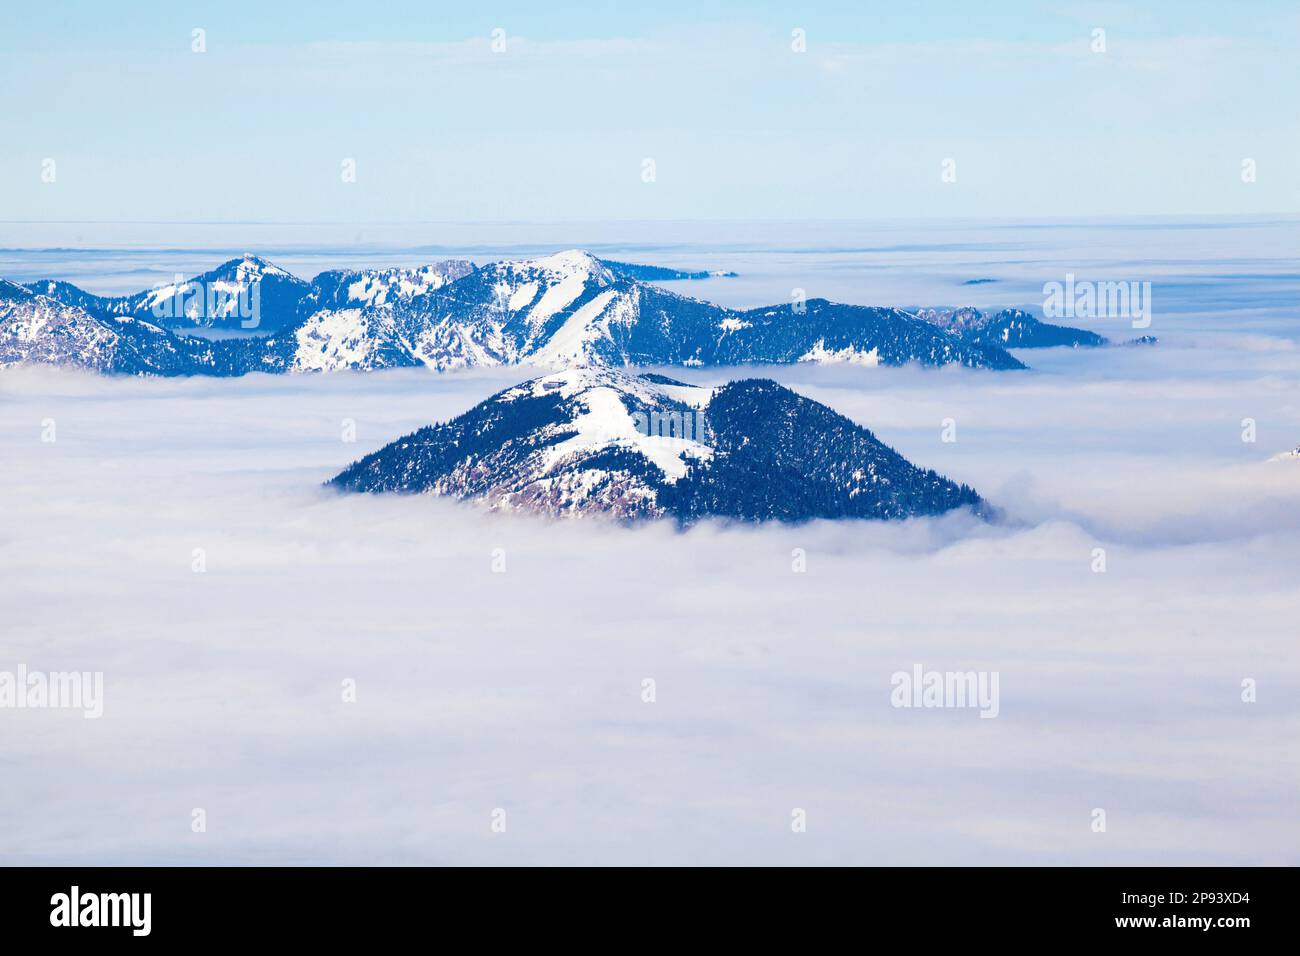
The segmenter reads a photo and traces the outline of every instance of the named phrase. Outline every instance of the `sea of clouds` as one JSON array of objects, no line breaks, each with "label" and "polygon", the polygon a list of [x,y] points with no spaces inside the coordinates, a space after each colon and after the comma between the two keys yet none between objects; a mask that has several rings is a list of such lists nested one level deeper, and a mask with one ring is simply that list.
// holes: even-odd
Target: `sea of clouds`
[{"label": "sea of clouds", "polygon": [[[423,497],[338,496],[320,485],[349,462],[419,426],[448,418],[529,374],[527,370],[171,380],[106,378],[52,369],[0,370],[0,668],[103,672],[103,718],[88,721],[76,710],[0,710],[0,863],[873,863],[1294,864],[1300,861],[1300,657],[1300,460],[1267,461],[1300,442],[1294,276],[1265,250],[1225,264],[1186,245],[1184,255],[1095,278],[1154,279],[1159,347],[1022,353],[1032,372],[835,368],[664,371],[695,382],[769,375],[855,419],[915,462],[971,484],[1005,513],[996,525],[962,514],[896,523],[628,528],[590,520],[554,523]],[[931,249],[887,291],[925,290],[924,273],[1006,278],[969,295],[1028,300],[1026,278],[1057,279],[1081,254],[1029,269],[1030,253],[971,252],[957,265]],[[891,707],[891,676],[919,664],[928,670],[998,672],[999,712]],[[746,294],[759,298],[791,283],[779,251],[734,253],[704,244],[692,252],[700,267],[747,266]],[[804,248],[813,286],[857,255],[868,277],[877,257]],[[1106,257],[1130,255],[1120,230],[1101,246]],[[1023,231],[1006,242],[1032,252],[1045,245]],[[1223,251],[1208,227],[1185,240]],[[1257,441],[1242,442],[1242,419],[1256,421]],[[957,442],[941,441],[943,419],[955,421]],[[806,811],[806,833],[791,830],[794,810]],[[194,809],[206,811],[206,832],[193,832]],[[1116,339],[1136,332],[1093,324]]]}]

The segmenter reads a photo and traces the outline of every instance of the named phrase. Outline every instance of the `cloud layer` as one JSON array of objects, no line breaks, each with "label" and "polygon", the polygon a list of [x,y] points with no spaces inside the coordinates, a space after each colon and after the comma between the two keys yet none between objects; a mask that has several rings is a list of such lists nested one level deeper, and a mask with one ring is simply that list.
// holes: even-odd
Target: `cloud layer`
[{"label": "cloud layer", "polygon": [[[198,381],[109,380],[46,370],[1,375],[0,585],[5,611],[0,666],[104,671],[105,717],[53,711],[0,711],[7,787],[0,789],[0,857],[9,862],[786,863],[1295,863],[1300,860],[1296,807],[1300,674],[1295,661],[1300,467],[1262,459],[1294,442],[1296,353],[1173,349],[1034,356],[1042,372],[1007,376],[956,371],[762,369],[867,425],[914,460],[969,482],[1010,512],[1007,525],[985,527],[967,516],[901,523],[748,528],[627,528],[494,516],[439,500],[334,496],[318,486],[344,463],[419,425],[449,417],[517,378],[520,371],[437,376],[415,373]],[[890,707],[890,675],[918,663],[933,669],[999,671],[1000,715]],[[1262,443],[1243,447],[1236,419],[1258,418]],[[958,420],[958,443],[940,442],[941,418]],[[1240,701],[1242,679],[1258,681],[1258,703]],[[207,811],[207,833],[191,833],[191,809]],[[1093,808],[1107,810],[1107,833],[1091,832]],[[1093,548],[1107,549],[1107,573],[1092,572]],[[356,420],[358,442],[341,442],[342,420]],[[791,832],[793,809],[807,811],[807,833]],[[42,420],[56,421],[57,442],[41,443]],[[506,810],[507,832],[491,832],[494,809]],[[357,702],[342,702],[343,680],[356,680]],[[792,572],[793,550],[806,552],[807,572]],[[643,679],[655,680],[656,702],[642,702]],[[206,572],[191,571],[195,547],[205,550]],[[503,549],[506,572],[493,572],[493,549]]]}]

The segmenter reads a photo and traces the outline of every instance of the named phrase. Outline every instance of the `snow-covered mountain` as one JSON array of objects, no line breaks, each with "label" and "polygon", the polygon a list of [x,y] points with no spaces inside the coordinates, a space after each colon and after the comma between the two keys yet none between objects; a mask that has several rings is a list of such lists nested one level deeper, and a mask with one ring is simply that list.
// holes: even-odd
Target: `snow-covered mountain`
[{"label": "snow-covered mountain", "polygon": [[132,314],[178,329],[199,327],[271,332],[292,323],[296,317],[298,304],[311,288],[308,283],[261,258],[246,254],[195,278],[165,285],[132,298]]},{"label": "snow-covered mountain", "polygon": [[801,315],[792,306],[765,307],[725,317],[729,335],[721,340],[713,364],[814,362],[896,366],[913,362],[933,366],[957,364],[973,368],[1022,369],[1026,366],[998,346],[969,342],[949,334],[912,313],[897,309],[831,303],[823,299],[808,300]]},{"label": "snow-covered mountain", "polygon": [[[1057,332],[1073,333],[1075,345],[1091,333],[1045,325],[1026,313],[1006,312],[986,316],[972,310],[914,312],[813,300],[741,311],[683,296],[629,275],[627,264],[609,264],[577,249],[538,258],[496,262],[478,267],[464,260],[449,260],[420,268],[324,272],[308,283],[253,255],[233,260],[206,274],[126,297],[98,297],[67,283],[46,280],[26,288],[95,318],[112,331],[128,316],[155,328],[196,331],[199,326],[264,333],[238,342],[206,345],[159,339],[160,356],[123,356],[106,371],[152,374],[157,366],[177,369],[176,374],[237,374],[250,369],[272,372],[364,370],[411,366],[442,370],[478,366],[527,364],[545,367],[670,365],[691,366],[805,363],[962,365],[970,368],[1019,369],[1025,366],[1006,350]],[[53,343],[49,349],[28,348],[33,361],[60,361],[66,350]],[[172,354],[190,354],[193,365],[183,373]]]},{"label": "snow-covered mountain", "polygon": [[265,260],[247,253],[198,276],[176,279],[128,296],[110,297],[93,295],[69,283],[43,279],[26,285],[31,290],[99,316],[130,316],[159,326],[177,329],[213,328],[268,333],[296,322],[299,303],[311,289],[310,284]]},{"label": "snow-covered mountain", "polygon": [[297,309],[300,316],[306,316],[322,309],[341,309],[388,306],[409,302],[413,298],[438,289],[473,272],[476,267],[466,259],[452,259],[420,267],[361,270],[336,270],[320,273],[312,280],[310,289]]},{"label": "snow-covered mountain", "polygon": [[434,369],[524,363],[557,368],[575,365],[700,365],[851,361],[863,364],[960,364],[980,368],[1015,369],[1024,365],[1000,348],[965,342],[901,310],[832,304],[824,300],[741,312],[683,296],[626,276],[585,252],[574,250],[542,258],[492,263],[427,293],[390,306],[322,310],[304,319],[295,331],[297,345],[290,365],[297,370],[388,367],[397,364],[424,365]]},{"label": "snow-covered mountain", "polygon": [[0,366],[18,364],[47,364],[71,366],[102,372],[137,371],[163,375],[185,373],[193,370],[192,359],[184,343],[165,329],[128,317],[94,316],[81,307],[66,304],[0,279]]},{"label": "snow-covered mountain", "polygon": [[173,376],[180,375],[241,375],[253,371],[284,372],[288,364],[271,337],[217,341],[177,334],[151,322],[128,315],[114,315],[104,312],[93,313],[0,279],[0,367],[22,364],[58,365],[114,374]]},{"label": "snow-covered mountain", "polygon": [[1002,348],[1043,348],[1060,346],[1081,347],[1096,347],[1108,344],[1108,339],[1090,331],[1047,323],[1028,312],[1018,309],[1006,309],[995,312],[985,312],[969,307],[950,309],[920,309],[915,313],[921,318],[957,336],[967,343]]},{"label": "snow-covered mountain", "polygon": [[576,368],[541,377],[498,393],[452,421],[423,428],[358,461],[327,483],[341,491],[427,493],[477,501],[494,510],[525,510],[556,516],[607,515],[621,519],[672,517],[685,524],[703,518],[800,521],[818,518],[899,518],[967,507],[984,514],[988,508],[972,489],[913,465],[849,419],[770,380],[749,379],[710,389],[684,384],[662,376],[604,368]]},{"label": "snow-covered mountain", "polygon": [[45,296],[65,305],[74,306],[94,314],[121,315],[130,314],[130,297],[112,297],[96,295],[83,290],[71,283],[59,280],[45,279],[23,284],[24,288],[36,294]]}]

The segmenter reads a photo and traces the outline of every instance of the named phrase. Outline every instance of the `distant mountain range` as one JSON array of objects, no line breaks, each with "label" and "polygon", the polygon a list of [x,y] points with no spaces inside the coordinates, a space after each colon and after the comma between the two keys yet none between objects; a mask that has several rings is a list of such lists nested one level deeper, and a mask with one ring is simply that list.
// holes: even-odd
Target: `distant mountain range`
[{"label": "distant mountain range", "polygon": [[[534,259],[477,265],[458,258],[422,267],[324,272],[307,282],[251,254],[228,262],[209,272],[122,297],[97,296],[60,280],[43,280],[22,285],[0,280],[0,366],[31,362],[82,367],[110,373],[169,375],[229,375],[424,366],[434,370],[519,364],[547,367],[668,365],[705,366],[808,362],[874,365],[960,365],[973,368],[1020,369],[1026,367],[1006,349],[1064,345],[1102,345],[1106,340],[1090,332],[1047,324],[1018,309],[986,314],[973,309],[915,311],[833,303],[823,299],[744,310],[730,309],[662,289],[652,282],[711,275],[604,261],[577,250]],[[232,338],[214,338],[204,329],[243,334]]]},{"label": "distant mountain range", "polygon": [[1063,346],[1078,347],[1096,347],[1106,345],[1108,339],[1089,331],[1045,323],[1030,313],[1019,309],[1007,309],[994,313],[982,312],[972,308],[952,309],[921,309],[916,314],[921,318],[957,335],[969,343],[1004,348],[1037,348]]},{"label": "distant mountain range", "polygon": [[851,420],[770,380],[749,379],[713,388],[693,387],[663,376],[603,368],[579,368],[541,377],[501,392],[447,423],[431,425],[397,440],[350,466],[327,484],[341,491],[423,493],[475,501],[493,510],[528,511],[555,516],[607,515],[624,520],[668,517],[685,525],[709,517],[746,521],[903,517],[939,514],[962,506],[987,516],[989,508],[972,489],[912,464]]},{"label": "distant mountain range", "polygon": [[629,278],[651,282],[686,280],[698,280],[723,277],[738,277],[735,271],[686,271],[650,265],[642,265],[606,260],[602,260],[606,266],[617,274]]}]

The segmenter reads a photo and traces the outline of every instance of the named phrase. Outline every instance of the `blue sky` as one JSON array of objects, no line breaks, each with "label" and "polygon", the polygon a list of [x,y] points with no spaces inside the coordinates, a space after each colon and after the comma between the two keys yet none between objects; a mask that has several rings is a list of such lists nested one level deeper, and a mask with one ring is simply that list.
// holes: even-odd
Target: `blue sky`
[{"label": "blue sky", "polygon": [[[1018,217],[1284,213],[1300,211],[1296,156],[1300,154],[1300,15],[1294,2],[1218,3],[653,3],[512,3],[116,4],[45,2],[13,5],[0,41],[0,105],[5,119],[0,162],[0,219],[321,222]],[[193,29],[206,30],[206,53],[191,52]],[[794,29],[806,31],[806,53],[790,49]],[[1095,28],[1105,29],[1106,52],[1091,50]],[[343,161],[355,161],[356,182],[343,182]],[[1245,159],[1255,162],[1256,181],[1241,181]],[[941,178],[946,159],[955,160],[956,182]],[[505,52],[493,52],[490,38],[504,30]],[[41,181],[46,160],[54,160],[54,182]],[[654,160],[654,182],[644,182],[645,160]]]}]

